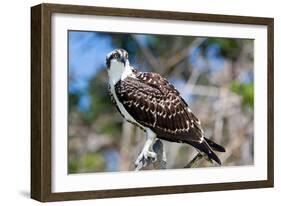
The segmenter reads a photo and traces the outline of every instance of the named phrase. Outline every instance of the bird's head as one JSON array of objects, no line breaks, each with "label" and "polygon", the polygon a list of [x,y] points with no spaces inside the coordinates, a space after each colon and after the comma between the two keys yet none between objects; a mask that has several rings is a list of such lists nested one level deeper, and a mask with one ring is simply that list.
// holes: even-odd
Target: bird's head
[{"label": "bird's head", "polygon": [[122,66],[124,67],[128,64],[129,66],[128,53],[126,50],[122,49],[115,49],[106,56],[106,63],[107,69],[110,69],[112,67],[118,67]]},{"label": "bird's head", "polygon": [[106,62],[107,70],[109,77],[109,81],[113,84],[117,83],[118,81],[127,77],[128,76],[132,75],[132,71],[128,58],[128,53],[126,50],[122,49],[115,49],[106,56]]}]

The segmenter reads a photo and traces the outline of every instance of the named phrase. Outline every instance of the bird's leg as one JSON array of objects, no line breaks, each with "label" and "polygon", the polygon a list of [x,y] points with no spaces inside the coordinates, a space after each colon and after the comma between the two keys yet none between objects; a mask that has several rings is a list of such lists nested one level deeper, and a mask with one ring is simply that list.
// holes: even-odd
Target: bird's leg
[{"label": "bird's leg", "polygon": [[157,159],[157,154],[154,152],[150,150],[156,138],[156,134],[149,129],[146,132],[146,141],[144,146],[141,152],[137,158],[137,160],[135,162],[135,166],[138,167],[141,165],[143,165],[140,167],[142,167],[146,166],[147,162],[151,161],[149,160],[151,157],[152,162],[155,162]]},{"label": "bird's leg", "polygon": [[167,160],[166,153],[165,146],[163,145],[162,158],[162,159],[166,164]]},{"label": "bird's leg", "polygon": [[164,144],[162,143],[160,139],[157,139],[153,145],[152,147],[153,151],[157,154],[157,161],[153,162],[153,167],[156,169],[166,169],[167,161],[166,155],[165,148]]}]

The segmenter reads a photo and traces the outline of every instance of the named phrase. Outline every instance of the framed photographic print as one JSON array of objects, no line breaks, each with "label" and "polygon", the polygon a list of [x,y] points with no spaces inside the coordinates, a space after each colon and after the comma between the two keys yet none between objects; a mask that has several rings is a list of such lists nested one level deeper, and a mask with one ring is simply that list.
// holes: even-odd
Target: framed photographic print
[{"label": "framed photographic print", "polygon": [[31,197],[40,201],[51,201],[148,195],[273,187],[274,172],[273,155],[273,19],[269,18],[143,10],[48,4],[41,4],[31,8],[31,180]]}]

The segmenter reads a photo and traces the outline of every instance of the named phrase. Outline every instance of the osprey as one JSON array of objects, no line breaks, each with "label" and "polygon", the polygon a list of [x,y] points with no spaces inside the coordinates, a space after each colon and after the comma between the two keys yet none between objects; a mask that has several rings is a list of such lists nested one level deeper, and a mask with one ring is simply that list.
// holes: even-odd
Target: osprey
[{"label": "osprey", "polygon": [[135,163],[136,166],[144,159],[152,158],[155,162],[157,155],[151,148],[157,138],[168,141],[182,143],[186,143],[191,145],[201,152],[205,153],[210,159],[216,161],[219,165],[221,162],[213,150],[221,152],[226,151],[223,147],[206,138],[202,129],[200,121],[193,113],[178,91],[167,80],[156,73],[148,72],[139,72],[130,65],[127,52],[123,49],[115,49],[106,56],[106,63],[109,79],[109,90],[112,100],[123,117],[129,122],[138,126],[146,132],[146,141],[144,146]]}]

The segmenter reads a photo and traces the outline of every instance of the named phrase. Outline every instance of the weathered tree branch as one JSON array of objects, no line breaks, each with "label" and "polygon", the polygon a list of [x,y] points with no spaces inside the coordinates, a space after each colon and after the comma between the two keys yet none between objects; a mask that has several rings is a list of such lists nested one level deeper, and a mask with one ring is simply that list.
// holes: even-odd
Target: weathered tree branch
[{"label": "weathered tree branch", "polygon": [[200,153],[197,153],[197,155],[183,168],[194,168],[198,167],[198,166],[204,157],[205,156]]},{"label": "weathered tree branch", "polygon": [[[158,160],[154,161],[150,158],[146,159],[142,159],[142,160],[139,165],[136,166],[135,170],[137,171],[141,170],[146,167],[152,164],[154,169],[166,169],[167,160],[166,159],[166,155],[163,143],[159,139],[153,144],[152,148],[153,150],[157,155],[157,159]],[[198,167],[200,163],[204,160],[208,161],[212,163],[212,161],[205,155],[198,152],[198,154],[183,168],[194,168]]]}]

